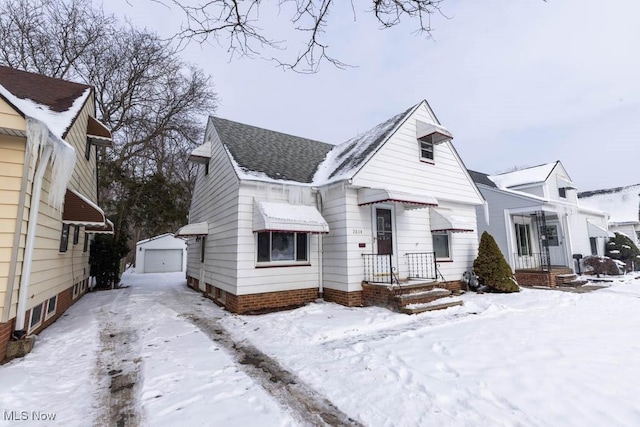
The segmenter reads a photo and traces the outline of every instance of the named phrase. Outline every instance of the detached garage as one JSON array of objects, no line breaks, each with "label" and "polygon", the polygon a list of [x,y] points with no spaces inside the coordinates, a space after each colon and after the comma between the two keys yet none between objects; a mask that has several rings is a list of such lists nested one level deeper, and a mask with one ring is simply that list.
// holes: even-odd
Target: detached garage
[{"label": "detached garage", "polygon": [[136,255],[135,270],[137,274],[150,273],[178,272],[185,271],[186,263],[186,241],[177,237],[176,239],[172,233],[168,233],[137,242],[136,247]]}]

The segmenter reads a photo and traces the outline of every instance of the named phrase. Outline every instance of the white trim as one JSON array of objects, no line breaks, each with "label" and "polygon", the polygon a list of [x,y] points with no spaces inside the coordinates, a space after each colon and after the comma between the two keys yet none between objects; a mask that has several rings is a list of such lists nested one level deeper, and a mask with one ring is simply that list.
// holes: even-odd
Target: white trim
[{"label": "white trim", "polygon": [[[34,330],[35,330],[42,325],[44,316],[43,315],[44,302],[42,302],[37,305],[31,308],[29,319],[29,325],[28,329],[27,334],[29,334]],[[39,312],[40,310],[40,318],[37,324],[34,325],[32,322],[34,311],[37,307],[40,307]]]},{"label": "white trim", "polygon": [[[263,231],[254,233],[254,248],[255,246],[254,256],[255,268],[266,267],[275,267],[298,266],[311,266],[311,233],[305,232],[283,231]],[[258,261],[258,237],[260,233],[269,233],[269,242],[270,246],[269,251],[271,260],[271,251],[272,233],[281,233],[294,234],[294,244],[293,253],[294,259],[290,260],[282,260]],[[307,236],[306,241],[306,260],[297,260],[297,234],[304,234]]]},{"label": "white trim", "polygon": [[[57,311],[57,307],[58,297],[59,296],[55,295],[47,300],[46,301],[46,307],[44,308],[45,316],[45,321],[49,319],[55,315]],[[48,308],[49,306],[50,301],[52,300],[55,299],[54,307],[52,312],[49,312]]]},{"label": "white trim", "polygon": [[[452,234],[449,230],[443,231],[435,231],[431,233],[432,237],[432,245],[436,262],[440,261],[444,262],[448,262],[453,261],[452,252]],[[435,248],[434,235],[443,235],[447,236],[447,241],[448,251],[449,257],[438,258]]]}]

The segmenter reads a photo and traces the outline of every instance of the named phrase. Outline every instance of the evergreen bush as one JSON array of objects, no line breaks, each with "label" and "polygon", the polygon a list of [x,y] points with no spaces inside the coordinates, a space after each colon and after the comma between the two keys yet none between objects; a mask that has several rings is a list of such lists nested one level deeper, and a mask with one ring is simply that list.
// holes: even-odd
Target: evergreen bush
[{"label": "evergreen bush", "polygon": [[515,279],[511,268],[504,257],[493,237],[485,231],[481,237],[478,252],[478,256],[474,261],[473,265],[474,271],[482,284],[489,287],[493,290],[499,292],[519,292],[519,287]]},{"label": "evergreen bush", "polygon": [[127,237],[120,236],[117,240],[113,235],[99,234],[95,236],[90,248],[90,275],[96,278],[96,286],[99,288],[109,288],[118,285],[120,278],[120,262],[125,255],[129,252],[127,245]]},{"label": "evergreen bush", "polygon": [[628,271],[640,270],[640,251],[630,238],[623,234],[616,232],[614,237],[611,238],[606,246],[606,250],[605,255],[610,258],[615,260],[619,260],[625,263]]}]

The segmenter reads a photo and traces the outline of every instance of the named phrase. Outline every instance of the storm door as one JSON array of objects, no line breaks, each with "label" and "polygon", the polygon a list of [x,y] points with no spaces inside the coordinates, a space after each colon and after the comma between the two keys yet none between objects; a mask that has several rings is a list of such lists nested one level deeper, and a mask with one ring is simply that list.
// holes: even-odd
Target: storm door
[{"label": "storm door", "polygon": [[377,255],[392,254],[393,252],[393,244],[392,221],[392,211],[389,209],[376,208],[376,229],[377,251]]}]

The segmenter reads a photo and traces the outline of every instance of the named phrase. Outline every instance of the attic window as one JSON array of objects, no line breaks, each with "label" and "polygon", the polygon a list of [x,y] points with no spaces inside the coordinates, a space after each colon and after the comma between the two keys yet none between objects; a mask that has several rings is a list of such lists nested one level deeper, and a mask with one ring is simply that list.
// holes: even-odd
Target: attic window
[{"label": "attic window", "polygon": [[434,160],[434,149],[433,142],[424,140],[420,140],[419,142],[420,146],[420,158],[421,160],[425,160],[429,162],[433,162]]},{"label": "attic window", "polygon": [[562,187],[558,189],[560,199],[561,198],[566,198],[566,188],[564,187]]}]

